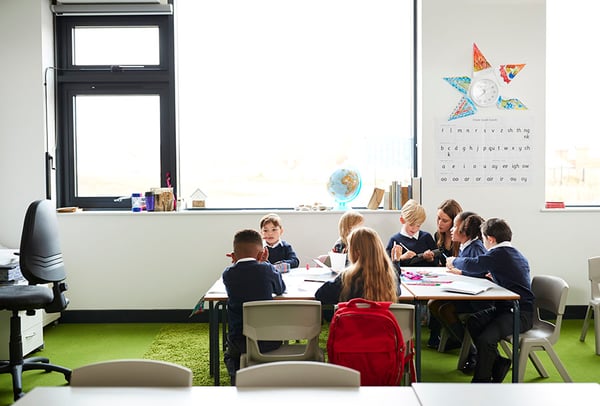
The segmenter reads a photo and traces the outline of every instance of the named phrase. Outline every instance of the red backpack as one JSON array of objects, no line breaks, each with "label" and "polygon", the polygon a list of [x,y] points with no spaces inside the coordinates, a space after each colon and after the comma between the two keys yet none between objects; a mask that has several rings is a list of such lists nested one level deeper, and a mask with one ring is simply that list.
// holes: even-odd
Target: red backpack
[{"label": "red backpack", "polygon": [[357,298],[339,304],[330,324],[327,345],[328,362],[352,368],[361,372],[361,386],[395,386],[400,384],[404,371],[404,360],[406,348],[402,333],[395,317],[389,309],[391,303],[370,301],[361,298]]}]

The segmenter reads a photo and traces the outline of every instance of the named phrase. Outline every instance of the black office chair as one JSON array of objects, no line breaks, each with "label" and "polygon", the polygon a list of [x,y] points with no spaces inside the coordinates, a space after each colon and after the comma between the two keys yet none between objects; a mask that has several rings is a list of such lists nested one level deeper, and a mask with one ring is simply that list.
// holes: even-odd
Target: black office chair
[{"label": "black office chair", "polygon": [[[40,200],[32,203],[26,213],[22,233],[20,251],[20,267],[23,275],[30,284],[0,285],[0,310],[7,310],[12,312],[10,326],[9,361],[0,361],[0,373],[12,373],[14,399],[16,400],[23,396],[22,385],[22,372],[30,370],[44,370],[48,372],[53,371],[63,373],[68,383],[70,380],[72,370],[49,363],[49,359],[42,357],[35,357],[23,358],[22,345],[20,311],[26,311],[28,315],[35,314],[36,310],[43,309],[50,313],[60,312],[66,308],[68,300],[63,293],[67,288],[64,282],[66,276],[61,253],[57,219],[55,209],[49,200]],[[52,287],[44,286],[52,282]]]}]

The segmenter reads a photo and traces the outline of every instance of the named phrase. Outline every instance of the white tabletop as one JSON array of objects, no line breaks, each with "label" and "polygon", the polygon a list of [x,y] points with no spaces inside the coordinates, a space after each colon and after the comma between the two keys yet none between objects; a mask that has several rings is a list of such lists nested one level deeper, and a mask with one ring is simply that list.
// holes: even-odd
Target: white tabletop
[{"label": "white tabletop", "polygon": [[[336,275],[327,268],[313,267],[311,268],[293,268],[287,273],[282,274],[283,279],[286,284],[286,290],[284,294],[275,298],[290,299],[314,299],[315,292],[325,281],[329,281],[335,279]],[[204,301],[222,301],[227,299],[225,287],[220,277],[211,287],[204,296]],[[399,301],[411,301],[415,298],[407,289],[403,289]]]},{"label": "white tabletop", "polygon": [[60,386],[62,387],[37,387],[14,404],[18,406],[76,406],[136,405],[153,406],[178,405],[178,406],[211,404],[216,405],[241,405],[258,404],[262,406],[275,405],[294,405],[305,406],[318,404],[351,406],[380,405],[393,401],[404,406],[420,406],[412,387],[371,387],[349,388],[246,388],[201,386],[181,388],[106,388]]},{"label": "white tabletop", "polygon": [[[402,270],[414,273],[420,274],[424,277],[419,280],[410,280],[403,277],[403,286],[411,292],[417,300],[443,299],[452,300],[516,300],[521,297],[517,294],[500,286],[485,278],[477,278],[453,274],[444,270],[447,268],[435,267],[403,267]],[[474,295],[449,292],[444,289],[450,287],[453,283],[458,281],[467,283],[476,286],[483,286],[489,289],[481,293]]]},{"label": "white tabletop", "polygon": [[600,385],[596,383],[535,383],[491,384],[435,383],[413,383],[412,386],[422,406],[442,405],[447,406],[478,406],[482,405],[489,406],[517,406],[521,405],[532,406],[538,405],[549,406],[563,406],[571,404],[596,404],[600,398]]}]

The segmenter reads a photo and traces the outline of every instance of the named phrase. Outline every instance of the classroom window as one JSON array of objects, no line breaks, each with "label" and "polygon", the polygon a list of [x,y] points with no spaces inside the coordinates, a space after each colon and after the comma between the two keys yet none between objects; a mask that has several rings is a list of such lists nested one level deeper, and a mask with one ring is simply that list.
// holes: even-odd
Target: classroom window
[{"label": "classroom window", "polygon": [[[168,172],[179,196],[187,198],[199,188],[207,195],[207,208],[293,208],[300,204],[335,204],[326,187],[330,174],[339,167],[356,168],[362,176],[362,192],[351,205],[364,208],[375,187],[387,188],[394,180],[407,184],[414,174],[414,14],[412,1],[318,0],[243,0],[219,1],[175,0],[173,17],[58,17],[58,68],[59,204],[93,208],[123,208],[128,204],[114,199],[157,186],[163,186]],[[138,149],[142,132],[148,143]],[[153,102],[127,102],[127,98]],[[93,124],[102,120],[102,127]]]},{"label": "classroom window", "polygon": [[91,65],[119,65],[123,66],[156,65],[160,64],[159,39],[159,26],[148,27],[144,26],[135,27],[75,26],[73,30],[73,64],[78,66]]},{"label": "classroom window", "polygon": [[600,206],[600,139],[597,134],[594,118],[597,113],[597,94],[600,90],[600,86],[592,67],[596,45],[595,40],[600,34],[600,29],[596,20],[596,0],[574,0],[569,2],[553,1],[546,2],[547,28],[546,34],[547,50],[546,138],[546,201],[562,201],[569,206]]},{"label": "classroom window", "polygon": [[414,75],[413,70],[413,6],[411,1],[317,0],[252,0],[212,1],[176,0],[178,51],[179,132],[180,140],[181,190],[184,196],[199,188],[206,194],[208,207],[287,208],[318,202],[332,207],[334,200],[325,189],[329,176],[336,168],[355,167],[362,175],[362,192],[351,205],[365,207],[375,187],[387,188],[394,179],[408,184],[413,172],[414,137],[412,124]]},{"label": "classroom window", "polygon": [[[73,96],[76,148],[74,156],[77,170],[75,180],[77,196],[99,196],[128,195],[133,191],[138,190],[139,185],[153,185],[160,173],[160,95],[153,94],[141,95],[116,95],[112,94],[100,95],[82,95]],[[110,120],[99,120],[98,117],[110,117]]]},{"label": "classroom window", "polygon": [[57,18],[57,65],[56,69],[57,95],[57,184],[59,204],[63,206],[77,206],[90,209],[121,209],[130,207],[130,200],[122,198],[137,192],[144,192],[153,187],[166,186],[168,177],[175,185],[177,176],[176,169],[175,89],[172,16],[69,16]]}]

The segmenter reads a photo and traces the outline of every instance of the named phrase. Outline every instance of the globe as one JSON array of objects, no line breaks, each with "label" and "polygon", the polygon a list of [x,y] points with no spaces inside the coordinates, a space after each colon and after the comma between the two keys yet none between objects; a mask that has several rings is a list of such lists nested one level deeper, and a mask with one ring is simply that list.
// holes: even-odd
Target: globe
[{"label": "globe", "polygon": [[334,171],[329,178],[327,185],[327,190],[334,198],[337,205],[336,210],[347,210],[347,204],[355,199],[358,195],[361,189],[362,183],[361,177],[358,171],[346,168],[341,168]]}]

